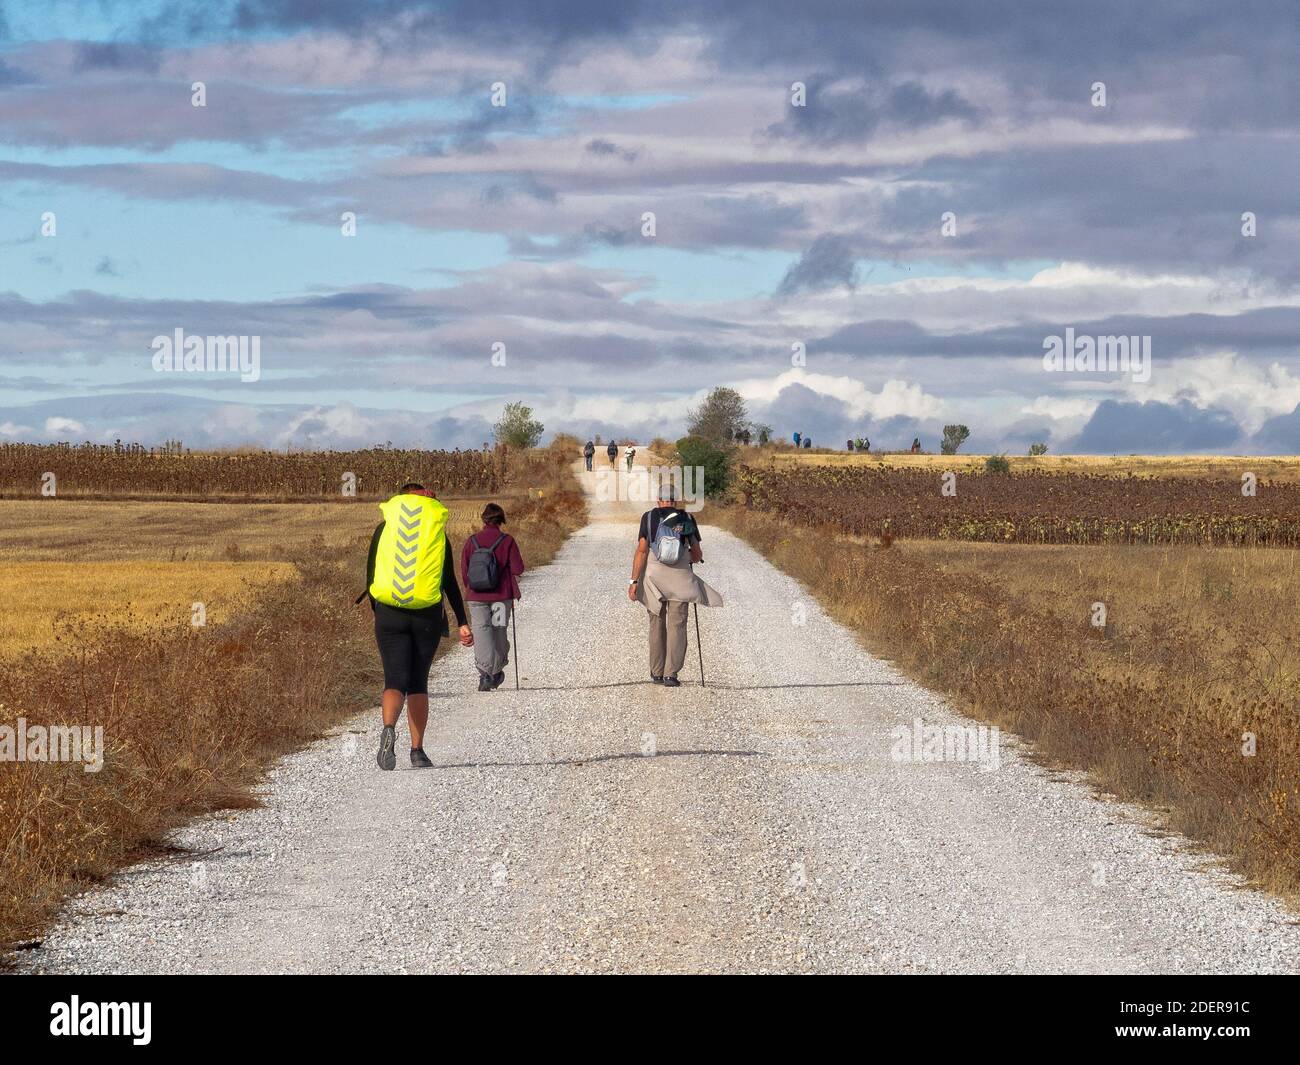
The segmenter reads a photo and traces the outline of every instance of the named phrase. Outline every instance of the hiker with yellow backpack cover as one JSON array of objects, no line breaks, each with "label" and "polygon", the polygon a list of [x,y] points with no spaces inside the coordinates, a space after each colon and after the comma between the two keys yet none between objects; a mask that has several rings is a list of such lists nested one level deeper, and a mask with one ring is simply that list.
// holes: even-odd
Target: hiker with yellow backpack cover
[{"label": "hiker with yellow backpack cover", "polygon": [[474,644],[455,570],[455,560],[446,530],[449,510],[419,483],[408,483],[380,507],[384,517],[373,533],[367,564],[367,589],[356,601],[369,598],[374,614],[376,640],[384,669],[383,726],[376,762],[383,771],[395,769],[396,725],[405,700],[411,743],[410,761],[413,768],[430,768],[433,764],[421,747],[428,716],[428,674],[442,635],[450,635],[443,603],[444,593],[458,621],[460,642],[467,647]]}]

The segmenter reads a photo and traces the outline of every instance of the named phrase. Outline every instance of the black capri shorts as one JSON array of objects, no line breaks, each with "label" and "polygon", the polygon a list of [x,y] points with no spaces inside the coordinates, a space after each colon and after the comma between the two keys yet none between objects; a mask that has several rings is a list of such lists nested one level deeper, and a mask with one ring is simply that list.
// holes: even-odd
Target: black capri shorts
[{"label": "black capri shorts", "polygon": [[427,694],[429,672],[441,637],[444,622],[441,608],[427,613],[404,610],[375,601],[374,607],[376,639],[383,667],[385,689],[394,689],[407,694]]}]

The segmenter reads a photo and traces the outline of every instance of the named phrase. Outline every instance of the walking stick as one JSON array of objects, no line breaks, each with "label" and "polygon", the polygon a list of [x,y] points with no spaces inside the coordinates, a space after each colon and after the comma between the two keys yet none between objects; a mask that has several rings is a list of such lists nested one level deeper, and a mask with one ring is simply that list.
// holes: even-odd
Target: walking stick
[{"label": "walking stick", "polygon": [[515,617],[516,612],[514,603],[512,603],[511,615],[512,629],[512,641],[514,645],[514,668],[516,683],[516,690],[520,690],[519,679],[517,631]]},{"label": "walking stick", "polygon": [[702,652],[702,645],[700,639],[700,630],[698,616],[698,603],[696,602],[694,612],[697,641],[697,651],[699,655],[699,660],[701,680],[701,686],[705,687],[705,680],[703,659]]}]

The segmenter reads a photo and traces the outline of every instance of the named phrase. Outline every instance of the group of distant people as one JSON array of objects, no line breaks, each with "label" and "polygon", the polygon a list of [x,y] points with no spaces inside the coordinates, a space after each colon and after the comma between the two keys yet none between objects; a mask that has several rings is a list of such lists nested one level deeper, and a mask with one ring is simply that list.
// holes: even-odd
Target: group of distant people
[{"label": "group of distant people", "polygon": [[[589,439],[583,447],[583,454],[586,471],[591,472],[596,451],[596,445],[594,440]],[[605,449],[611,470],[616,468],[619,454],[619,447],[612,439]],[[634,444],[628,443],[623,451],[627,470],[632,471],[637,451]]]},{"label": "group of distant people", "polygon": [[[870,453],[871,443],[868,437],[859,437],[846,440],[846,450],[850,452]],[[811,449],[813,445],[812,437],[800,431],[793,431],[791,438],[795,448]],[[592,471],[597,446],[593,440],[588,440],[583,449],[586,471]],[[606,447],[606,451],[611,469],[616,468],[619,452],[619,446],[611,440]],[[750,429],[737,430],[734,437],[736,443],[749,446],[752,438]],[[624,454],[627,470],[632,469],[636,452],[635,445],[627,444]],[[922,451],[919,438],[914,438],[909,450],[913,455]]]},{"label": "group of distant people", "polygon": [[[846,448],[849,452],[870,453],[870,439],[863,437],[862,438],[850,439],[846,441]],[[921,452],[921,446],[919,438],[914,438],[909,450],[913,454],[917,454]]]}]

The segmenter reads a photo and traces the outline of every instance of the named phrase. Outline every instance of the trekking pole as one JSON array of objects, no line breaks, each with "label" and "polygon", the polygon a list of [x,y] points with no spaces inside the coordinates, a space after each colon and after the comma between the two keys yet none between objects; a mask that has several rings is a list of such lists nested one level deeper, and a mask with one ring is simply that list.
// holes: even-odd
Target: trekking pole
[{"label": "trekking pole", "polygon": [[703,659],[702,652],[702,645],[700,639],[700,629],[698,617],[698,604],[696,602],[694,611],[696,632],[697,651],[699,655],[699,660],[701,680],[701,686],[705,687],[705,680]]},{"label": "trekking pole", "polygon": [[520,690],[519,679],[518,654],[517,631],[515,617],[515,604],[512,603],[511,615],[512,631],[512,641],[514,645],[514,667],[516,683],[516,691]]}]

